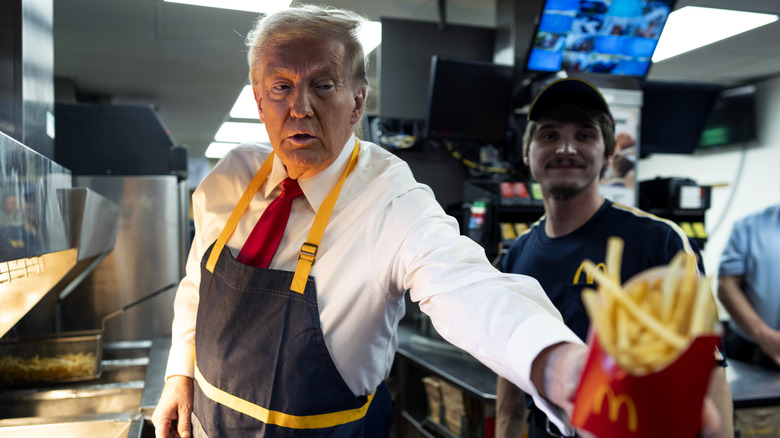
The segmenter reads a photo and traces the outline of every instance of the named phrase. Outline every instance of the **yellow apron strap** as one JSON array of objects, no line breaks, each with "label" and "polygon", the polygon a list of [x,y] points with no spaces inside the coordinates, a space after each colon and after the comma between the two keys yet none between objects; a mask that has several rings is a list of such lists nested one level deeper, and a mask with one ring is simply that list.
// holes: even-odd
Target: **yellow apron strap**
[{"label": "yellow apron strap", "polygon": [[316,215],[306,241],[302,246],[294,276],[290,289],[293,291],[303,294],[310,271],[316,257],[320,242],[329,219],[347,175],[353,170],[357,163],[357,159],[359,151],[359,144],[356,138],[355,145],[348,165],[336,185],[325,199]]},{"label": "yellow apron strap", "polygon": [[206,265],[207,270],[213,273],[216,263],[220,253],[237,226],[240,219],[249,205],[252,198],[266,180],[272,169],[273,163],[274,152],[272,151],[254,177],[245,191],[228,219],[215,244]]},{"label": "yellow apron strap", "polygon": [[204,395],[210,399],[218,403],[256,419],[266,424],[271,424],[292,429],[306,429],[327,428],[349,423],[364,418],[376,392],[368,397],[366,402],[360,408],[323,414],[303,416],[287,414],[277,411],[270,410],[235,396],[220,389],[207,382],[195,363],[194,377]]}]

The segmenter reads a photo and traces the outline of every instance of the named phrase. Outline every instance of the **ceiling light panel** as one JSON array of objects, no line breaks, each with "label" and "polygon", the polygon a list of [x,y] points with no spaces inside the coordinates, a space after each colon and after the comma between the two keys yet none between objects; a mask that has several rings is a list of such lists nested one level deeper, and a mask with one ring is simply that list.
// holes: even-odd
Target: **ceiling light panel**
[{"label": "ceiling light panel", "polygon": [[164,0],[167,2],[184,4],[225,9],[254,12],[259,13],[270,13],[287,8],[291,4],[292,0]]},{"label": "ceiling light panel", "polygon": [[672,57],[754,29],[778,20],[778,15],[765,14],[721,9],[688,6],[672,12],[669,17],[652,58],[653,62],[658,62]]},{"label": "ceiling light panel", "polygon": [[215,140],[219,142],[238,143],[252,141],[269,142],[270,140],[264,124],[258,123],[224,122],[215,135]]}]

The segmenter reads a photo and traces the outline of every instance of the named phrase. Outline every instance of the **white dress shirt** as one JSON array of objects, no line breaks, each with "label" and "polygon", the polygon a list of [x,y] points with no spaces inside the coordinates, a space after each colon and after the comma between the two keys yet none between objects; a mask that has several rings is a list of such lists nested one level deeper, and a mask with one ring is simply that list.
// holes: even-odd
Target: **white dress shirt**
[{"label": "white dress shirt", "polygon": [[[544,347],[563,341],[581,342],[562,322],[561,317],[536,280],[525,276],[501,273],[490,265],[481,246],[459,233],[457,222],[443,211],[429,188],[415,181],[407,163],[372,143],[361,142],[358,165],[347,178],[328,223],[311,274],[315,279],[322,329],[331,357],[346,383],[356,395],[370,394],[389,374],[397,347],[396,326],[405,313],[403,295],[408,289],[411,300],[418,303],[443,338],[466,351],[531,395],[538,395],[530,381],[531,362]],[[195,236],[182,280],[175,299],[171,350],[166,375],[192,375],[201,260],[205,251],[216,239],[243,192],[270,152],[270,144],[247,143],[232,150],[215,167],[193,194]],[[332,166],[312,177],[298,180],[305,196],[294,200],[290,220],[269,268],[293,271],[317,210],[346,167],[355,142],[354,134]],[[226,245],[236,257],[264,209],[279,195],[286,170],[277,156],[270,175],[252,201]]]}]

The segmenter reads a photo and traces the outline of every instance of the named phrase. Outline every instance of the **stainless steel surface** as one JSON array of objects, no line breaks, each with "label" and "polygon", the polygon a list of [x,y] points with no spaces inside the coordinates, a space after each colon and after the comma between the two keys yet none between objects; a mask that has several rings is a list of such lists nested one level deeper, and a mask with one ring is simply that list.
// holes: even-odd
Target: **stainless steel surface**
[{"label": "stainless steel surface", "polygon": [[116,438],[126,438],[133,421],[139,419],[139,414],[122,413],[124,414],[96,414],[73,417],[66,417],[16,420],[0,420],[0,432],[4,438],[18,438],[85,437]]},{"label": "stainless steel surface", "polygon": [[143,389],[143,380],[121,383],[109,384],[91,388],[56,389],[52,390],[29,392],[17,392],[14,396],[3,397],[3,417],[12,418],[43,417],[47,418],[99,413],[110,413],[137,412]]},{"label": "stainless steel surface", "polygon": [[110,252],[114,246],[118,225],[119,208],[118,204],[111,201],[92,190],[81,187],[69,189],[62,189],[58,191],[63,212],[65,212],[64,221],[67,228],[69,246],[78,249],[78,261]]},{"label": "stainless steel surface", "polygon": [[728,365],[726,369],[726,377],[731,391],[734,404],[736,408],[743,407],[780,405],[780,371],[771,370],[766,368],[732,359],[728,359]]},{"label": "stainless steel surface", "polygon": [[53,157],[53,132],[49,133],[47,129],[53,112],[54,94],[54,62],[52,25],[53,21],[53,0],[25,0],[0,3],[0,28],[2,32],[0,47],[0,130],[47,157]]},{"label": "stainless steel surface", "polygon": [[[74,248],[65,250],[36,257],[7,262],[0,262],[0,278],[5,278],[4,282],[0,280],[0,300],[3,306],[3,310],[0,314],[0,336],[4,335],[13,327],[51,290],[67,275],[76,264],[77,252]],[[31,324],[47,322],[42,320],[38,321],[31,320]]]},{"label": "stainless steel surface", "polygon": [[[18,329],[19,334],[32,333],[43,333],[55,331],[55,318],[57,301],[62,295],[66,295],[73,286],[83,279],[104,255],[111,251],[116,236],[118,212],[118,206],[104,197],[86,188],[58,188],[56,192],[59,206],[57,210],[59,217],[57,221],[60,228],[64,229],[68,248],[75,251],[61,251],[34,258],[8,262],[6,266],[19,268],[15,270],[9,269],[8,282],[0,282],[0,292],[16,298],[9,302],[16,303],[14,307],[6,307],[7,319],[0,322],[0,336],[4,335],[13,325],[24,317]],[[48,269],[50,265],[57,265],[57,270]],[[35,275],[29,275],[34,270]]]},{"label": "stainless steel surface", "polygon": [[165,381],[165,374],[171,343],[170,337],[154,339],[149,356],[149,363],[146,372],[144,390],[142,396],[140,408],[141,413],[146,416],[150,416],[157,405],[159,401]]},{"label": "stainless steel surface", "polygon": [[129,431],[126,438],[155,438],[156,436],[154,427],[151,420],[147,418],[139,418],[132,423]]},{"label": "stainless steel surface", "polygon": [[491,370],[464,351],[443,341],[439,341],[427,337],[415,327],[401,323],[398,328],[398,354],[440,376],[445,378],[472,395],[487,400],[495,400],[497,375]]},{"label": "stainless steel surface", "polygon": [[[181,203],[176,176],[74,176],[74,185],[91,189],[119,205],[118,229],[114,249],[95,269],[60,305],[61,330],[82,330],[100,326],[101,318],[125,304],[140,298],[150,291],[180,280],[182,269],[181,241],[182,237]],[[104,337],[106,341],[146,339],[170,335],[175,290],[171,290],[128,311],[120,318],[106,322]]]},{"label": "stainless steel surface", "polygon": [[50,383],[42,386],[0,390],[0,419],[36,417],[56,417],[103,413],[138,412],[144,387],[146,372],[149,363],[150,341],[142,344],[115,343],[106,345],[105,354],[102,363],[103,372],[99,379],[86,382],[68,383]]},{"label": "stainless steel surface", "polygon": [[54,136],[53,127],[48,128],[49,118],[54,118],[54,52],[53,29],[53,0],[23,0],[22,5],[22,77],[23,137],[18,137],[26,145],[50,158],[54,158]]},{"label": "stainless steel surface", "polygon": [[[64,250],[69,248],[57,194],[58,189],[70,188],[72,181],[70,171],[5,134],[0,131],[0,194],[3,208],[0,213],[0,263],[27,258]],[[0,276],[0,284],[6,283],[9,278]]]},{"label": "stainless steel surface", "polygon": [[6,135],[0,132],[0,231],[0,300],[3,304],[3,310],[0,314],[0,337],[13,326],[67,273],[76,261],[76,251],[69,250],[68,238],[57,194],[59,190],[71,188],[71,176],[68,170]]},{"label": "stainless steel surface", "polygon": [[49,433],[45,436],[102,437],[127,437],[133,423],[137,422],[140,430],[144,427],[143,417],[139,411],[152,344],[150,340],[139,341],[107,343],[103,363],[103,374],[100,379],[86,383],[51,384],[45,387],[0,391],[0,436],[38,437],[42,433]]},{"label": "stainless steel surface", "polygon": [[0,342],[0,387],[36,386],[56,382],[63,382],[87,380],[98,378],[101,374],[102,344],[100,331],[83,331],[77,332],[61,333],[27,336],[18,339],[11,337]]}]

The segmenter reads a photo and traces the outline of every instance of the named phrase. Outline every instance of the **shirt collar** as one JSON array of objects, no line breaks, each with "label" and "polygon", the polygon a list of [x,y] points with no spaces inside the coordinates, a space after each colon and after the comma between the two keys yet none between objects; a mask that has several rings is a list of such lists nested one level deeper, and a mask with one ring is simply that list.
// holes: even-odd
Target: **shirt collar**
[{"label": "shirt collar", "polygon": [[[308,178],[303,178],[298,180],[299,184],[308,203],[316,213],[322,203],[336,184],[341,176],[347,165],[352,153],[356,139],[354,132],[345,144],[340,154],[330,166],[313,176]],[[274,155],[274,162],[272,170],[265,185],[264,193],[266,197],[270,196],[274,189],[288,176],[287,172],[278,155]]]}]

